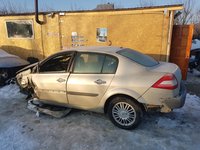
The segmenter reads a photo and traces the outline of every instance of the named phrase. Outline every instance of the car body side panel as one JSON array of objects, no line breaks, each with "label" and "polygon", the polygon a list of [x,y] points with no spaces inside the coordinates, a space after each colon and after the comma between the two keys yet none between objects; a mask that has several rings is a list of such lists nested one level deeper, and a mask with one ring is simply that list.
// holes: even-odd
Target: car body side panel
[{"label": "car body side panel", "polygon": [[[67,87],[67,95],[69,102],[69,104],[80,108],[95,109],[98,105],[101,99],[107,90],[112,80],[114,75],[112,74],[71,74],[68,80]],[[100,79],[105,83],[102,84],[98,84],[94,82]]]},{"label": "car body side panel", "polygon": [[69,74],[70,73],[46,73],[42,74],[36,73],[34,75],[33,73],[31,79],[34,86],[34,89],[35,93],[39,99],[48,101],[52,101],[56,103],[67,104],[68,104],[68,102],[66,94],[66,85]]},{"label": "car body side panel", "polygon": [[143,99],[144,100],[146,101],[146,104],[153,105],[160,105],[160,106],[162,105],[164,100],[168,98],[172,98],[178,96],[179,90],[177,87],[175,90],[157,89],[159,88],[151,88],[140,97],[139,101]]},{"label": "car body side panel", "polygon": [[[109,88],[109,89],[105,94],[100,102],[98,106],[99,110],[97,111],[101,112],[105,112],[104,111],[105,102],[111,97],[115,95],[120,95],[118,94],[130,96],[131,97],[135,99],[135,100],[139,100],[137,99],[140,98],[140,94],[139,94],[136,92],[132,90],[124,88]],[[140,102],[141,103],[145,103],[145,100],[140,99],[139,103]]]},{"label": "car body side panel", "polygon": [[142,95],[151,88],[152,85],[166,73],[157,72],[153,72],[149,71],[144,67],[142,67],[136,64],[131,61],[129,63],[129,60],[123,60],[123,58],[121,58],[119,62],[119,66],[115,76],[114,77],[110,86],[106,92],[99,105],[99,107],[104,107],[105,102],[109,99],[108,98],[114,95],[118,94],[122,94],[127,95],[131,97],[141,103],[145,103],[144,104],[148,103],[148,99],[141,98]]},{"label": "car body side panel", "polygon": [[116,74],[108,90],[119,88],[128,89],[133,91],[139,94],[140,95],[144,94],[156,81],[162,77],[165,73],[155,72],[148,71],[146,68],[133,62],[126,59],[121,58],[120,61],[119,66],[117,70]]}]

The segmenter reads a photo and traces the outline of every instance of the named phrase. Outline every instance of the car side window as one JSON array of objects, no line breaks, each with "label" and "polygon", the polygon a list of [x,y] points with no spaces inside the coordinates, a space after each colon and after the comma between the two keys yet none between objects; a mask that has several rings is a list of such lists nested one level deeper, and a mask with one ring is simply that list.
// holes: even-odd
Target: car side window
[{"label": "car side window", "polygon": [[114,74],[116,71],[118,64],[118,60],[114,57],[110,56],[106,56],[103,67],[102,72],[102,73],[107,74]]},{"label": "car side window", "polygon": [[107,55],[103,54],[91,53],[79,53],[76,58],[75,62],[74,69],[73,73],[92,74],[101,74],[99,73],[106,74],[114,74],[116,71],[118,63],[118,59],[112,56]]},{"label": "car side window", "polygon": [[106,56],[102,54],[90,53],[79,53],[76,58],[74,69],[74,73],[96,74],[100,74],[102,70],[103,65],[105,57]]},{"label": "car side window", "polygon": [[69,66],[72,55],[72,53],[63,53],[65,54],[61,54],[54,57],[50,59],[44,63],[39,67],[39,72],[66,72]]}]

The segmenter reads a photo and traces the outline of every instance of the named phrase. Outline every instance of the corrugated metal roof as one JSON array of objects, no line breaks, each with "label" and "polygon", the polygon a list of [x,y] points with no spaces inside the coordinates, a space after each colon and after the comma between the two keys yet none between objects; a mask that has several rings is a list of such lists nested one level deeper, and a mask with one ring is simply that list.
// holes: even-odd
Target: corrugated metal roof
[{"label": "corrugated metal roof", "polygon": [[[169,5],[155,6],[143,7],[127,8],[110,9],[104,10],[84,10],[68,11],[54,11],[42,12],[38,13],[41,15],[45,15],[51,13],[62,13],[60,12],[69,13],[76,13],[91,12],[99,12],[114,11],[121,11],[134,10],[138,10],[153,9],[151,10],[155,9],[159,9],[160,7],[160,9],[169,8],[167,9],[178,7],[183,7],[183,4],[178,4],[174,5]],[[0,16],[20,16],[31,15],[35,15],[35,12],[28,12],[26,13],[22,13],[6,14],[0,14]],[[177,10],[179,10],[178,8]]]}]

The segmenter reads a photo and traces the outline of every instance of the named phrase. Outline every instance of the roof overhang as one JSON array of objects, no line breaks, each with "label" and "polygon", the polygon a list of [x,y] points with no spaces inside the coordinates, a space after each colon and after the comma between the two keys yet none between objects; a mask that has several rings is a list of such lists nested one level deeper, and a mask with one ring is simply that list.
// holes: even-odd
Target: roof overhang
[{"label": "roof overhang", "polygon": [[[123,8],[107,10],[85,10],[69,11],[58,11],[42,12],[38,13],[41,15],[45,15],[51,13],[81,13],[98,12],[111,12],[126,11],[130,11],[147,12],[155,12],[168,10],[169,11],[173,11],[182,10],[184,8],[183,4],[179,4],[175,5],[166,5],[158,6],[144,7],[128,8]],[[27,13],[20,13],[10,14],[6,14],[0,15],[1,16],[22,16],[31,15],[35,15],[35,13],[33,12],[29,12]]]}]

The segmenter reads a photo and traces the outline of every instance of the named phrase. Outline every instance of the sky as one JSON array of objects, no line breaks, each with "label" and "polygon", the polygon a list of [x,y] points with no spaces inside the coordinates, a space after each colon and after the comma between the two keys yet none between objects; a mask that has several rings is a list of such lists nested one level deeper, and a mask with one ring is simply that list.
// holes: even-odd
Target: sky
[{"label": "sky", "polygon": [[[62,10],[88,10],[93,9],[95,8],[97,4],[108,3],[108,2],[116,4],[115,5],[115,7],[120,8],[125,8],[140,7],[140,1],[145,2],[150,1],[155,5],[162,5],[175,4],[179,4],[186,0],[38,0],[39,2],[39,6],[40,10],[45,10],[43,11],[49,10],[53,10],[57,11]],[[34,9],[34,0],[0,0],[0,6],[2,2],[3,3],[11,2],[12,3],[14,7],[26,7],[28,11],[33,11]],[[196,8],[200,8],[200,0],[193,0],[195,4],[194,5],[194,9]]]}]

